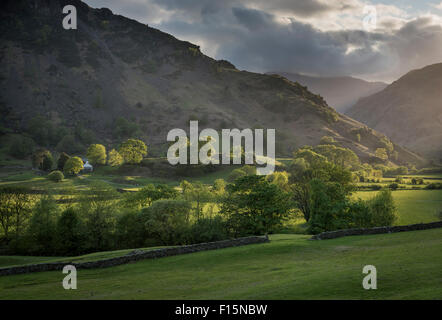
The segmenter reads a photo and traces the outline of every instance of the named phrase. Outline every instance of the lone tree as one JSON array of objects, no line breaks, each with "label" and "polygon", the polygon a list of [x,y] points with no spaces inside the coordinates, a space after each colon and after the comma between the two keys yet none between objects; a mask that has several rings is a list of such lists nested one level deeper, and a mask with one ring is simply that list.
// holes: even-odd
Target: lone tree
[{"label": "lone tree", "polygon": [[143,157],[147,155],[147,147],[145,143],[143,141],[135,139],[129,139],[120,145],[119,152],[120,154],[123,158],[126,163],[133,164],[137,164],[141,162],[143,158]]},{"label": "lone tree", "polygon": [[107,156],[106,153],[106,149],[103,145],[99,144],[93,144],[91,145],[90,145],[87,151],[87,157],[89,161],[90,162],[94,165],[102,165],[106,164],[106,160]]},{"label": "lone tree", "polygon": [[73,157],[66,161],[66,162],[63,170],[65,175],[74,175],[78,174],[82,169],[83,171],[83,162],[81,158],[77,157]]}]

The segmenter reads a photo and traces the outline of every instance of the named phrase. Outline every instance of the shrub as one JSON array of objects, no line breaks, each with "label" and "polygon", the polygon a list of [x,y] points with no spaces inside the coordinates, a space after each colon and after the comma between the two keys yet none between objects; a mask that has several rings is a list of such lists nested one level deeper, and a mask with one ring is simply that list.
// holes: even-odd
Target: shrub
[{"label": "shrub", "polygon": [[63,170],[65,175],[74,175],[78,174],[82,169],[83,171],[83,162],[81,158],[77,157],[73,157],[66,161],[66,162]]},{"label": "shrub", "polygon": [[55,170],[50,173],[47,178],[52,181],[55,182],[61,182],[64,178],[64,176],[62,172],[58,170]]},{"label": "shrub", "polygon": [[442,189],[442,183],[432,183],[428,185],[424,188],[426,189],[433,190],[437,190]]},{"label": "shrub", "polygon": [[57,163],[57,169],[61,171],[64,169],[64,164],[65,166],[66,161],[70,159],[70,156],[68,155],[64,152],[62,152],[59,157]]},{"label": "shrub", "polygon": [[397,218],[396,211],[396,207],[390,190],[386,189],[380,191],[376,196],[368,201],[368,205],[370,209],[371,215],[371,223],[373,227],[378,226],[388,226],[392,225]]},{"label": "shrub", "polygon": [[400,187],[399,186],[397,183],[393,183],[389,185],[389,188],[392,190],[396,190]]},{"label": "shrub", "polygon": [[225,223],[220,216],[217,216],[213,218],[200,218],[197,222],[193,224],[190,230],[190,242],[195,243],[210,242],[223,240],[228,238],[228,235]]}]

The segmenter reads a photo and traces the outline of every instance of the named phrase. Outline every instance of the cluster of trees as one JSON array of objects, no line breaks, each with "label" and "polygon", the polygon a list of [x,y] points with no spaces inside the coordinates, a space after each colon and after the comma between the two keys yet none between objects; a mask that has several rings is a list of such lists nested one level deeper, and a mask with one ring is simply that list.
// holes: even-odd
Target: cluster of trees
[{"label": "cluster of trees", "polygon": [[353,200],[350,196],[355,188],[353,183],[354,179],[348,164],[346,168],[341,161],[336,161],[336,156],[325,155],[318,153],[323,148],[305,148],[297,151],[294,155],[294,159],[290,168],[289,182],[292,196],[296,206],[302,213],[308,224],[308,231],[312,233],[341,229],[359,227],[370,227],[386,225],[390,225],[396,220],[396,211],[390,190],[382,190],[380,194],[369,201]]},{"label": "cluster of trees", "polygon": [[[350,194],[355,190],[353,170],[362,167],[357,156],[349,150],[329,143],[314,147],[304,147],[294,153],[293,160],[287,171],[279,171],[267,176],[256,176],[254,167],[246,166],[233,170],[228,178],[228,184],[220,178],[211,185],[182,181],[178,189],[165,185],[147,185],[138,191],[120,194],[107,184],[92,184],[88,190],[59,203],[51,196],[38,197],[28,190],[11,188],[0,189],[0,221],[3,246],[11,253],[62,255],[73,255],[87,252],[159,245],[172,245],[221,240],[226,238],[277,232],[282,226],[285,220],[298,213],[304,215],[310,234],[345,228],[392,225],[396,218],[396,210],[390,191],[384,188],[373,198],[366,201],[353,199]],[[108,153],[103,145],[93,144],[88,149],[87,155],[92,164],[99,165],[118,163],[139,163],[147,153],[147,146],[139,140],[130,139]],[[65,174],[74,174],[82,165],[81,159],[62,153],[57,162],[57,168],[62,169]],[[50,153],[43,151],[35,155],[35,163],[45,169],[51,161]],[[63,179],[61,170],[56,170],[49,175],[54,181]]]},{"label": "cluster of trees", "polygon": [[[118,150],[113,149],[107,153],[105,146],[98,144],[93,144],[88,147],[87,152],[88,161],[94,165],[103,165],[107,164],[111,166],[119,166],[124,163],[137,164],[141,162],[143,157],[147,155],[147,147],[143,141],[134,139],[128,139],[119,146]],[[83,160],[79,157],[75,156],[71,157],[67,153],[63,152],[59,155],[56,165],[52,154],[49,150],[43,149],[39,149],[32,154],[32,161],[33,167],[44,171],[51,172],[48,176],[48,179],[57,182],[64,180],[64,176],[72,176],[77,174],[83,170]],[[53,172],[54,166],[56,168]]]}]

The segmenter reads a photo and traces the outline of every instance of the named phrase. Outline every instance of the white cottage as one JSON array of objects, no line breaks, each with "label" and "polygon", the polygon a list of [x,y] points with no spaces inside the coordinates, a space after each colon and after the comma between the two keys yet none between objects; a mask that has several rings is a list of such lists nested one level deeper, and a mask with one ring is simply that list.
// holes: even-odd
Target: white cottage
[{"label": "white cottage", "polygon": [[83,170],[81,171],[86,172],[92,172],[93,170],[93,166],[89,163],[87,159],[83,159]]}]

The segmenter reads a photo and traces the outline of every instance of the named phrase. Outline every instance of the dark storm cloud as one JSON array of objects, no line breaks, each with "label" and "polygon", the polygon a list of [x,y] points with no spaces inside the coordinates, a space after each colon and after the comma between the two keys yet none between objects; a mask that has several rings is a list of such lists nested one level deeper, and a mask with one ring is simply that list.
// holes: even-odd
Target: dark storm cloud
[{"label": "dark storm cloud", "polygon": [[[201,46],[203,52],[216,58],[229,60],[239,68],[258,72],[275,71],[298,72],[322,75],[352,75],[370,78],[393,79],[413,68],[418,68],[431,63],[440,62],[442,55],[442,29],[440,25],[431,24],[430,18],[419,18],[407,23],[399,30],[386,33],[370,33],[356,30],[322,31],[309,24],[300,22],[297,17],[301,16],[321,18],[323,14],[333,11],[354,9],[355,0],[316,1],[262,0],[227,0],[223,1],[203,0],[131,0],[123,1],[112,0],[110,1],[93,1],[92,6],[109,6],[113,11],[151,24],[149,20],[156,21],[153,25],[161,30],[168,32],[181,39],[192,41]],[[288,17],[285,22],[281,22],[281,17]],[[145,18],[139,19],[142,14]]]}]

